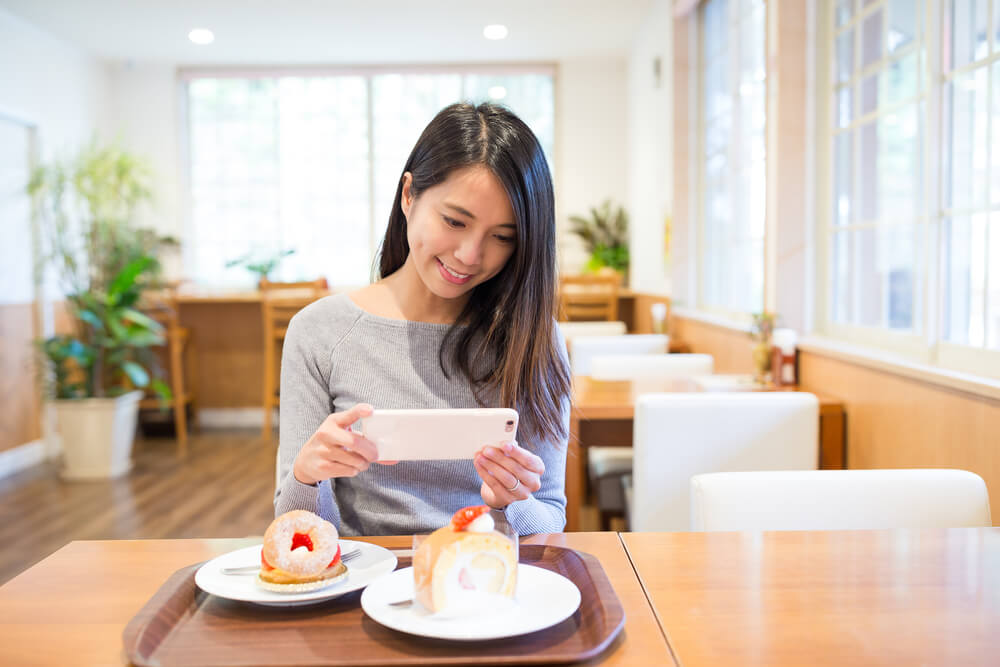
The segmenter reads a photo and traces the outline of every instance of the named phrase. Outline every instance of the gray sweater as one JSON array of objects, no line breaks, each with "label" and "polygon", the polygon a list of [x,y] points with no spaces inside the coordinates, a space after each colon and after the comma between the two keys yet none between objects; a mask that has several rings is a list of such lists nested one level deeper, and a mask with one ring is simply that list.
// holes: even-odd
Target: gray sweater
[{"label": "gray sweater", "polygon": [[[481,504],[480,480],[471,460],[429,461],[404,461],[394,465],[373,464],[355,477],[327,480],[315,486],[300,483],[291,472],[296,454],[330,413],[344,411],[361,402],[380,408],[479,408],[470,385],[457,370],[446,377],[439,364],[439,350],[449,325],[396,320],[369,314],[343,293],[321,299],[300,311],[292,320],[283,345],[280,396],[279,484],[275,494],[275,515],[295,509],[308,509],[333,522],[344,536],[424,533],[445,525],[458,508]],[[540,490],[525,500],[514,502],[504,510],[509,523],[520,534],[561,531],[565,525],[565,498],[564,487],[567,442],[522,442],[518,444],[544,459],[545,469]],[[569,399],[563,405],[562,420],[568,431]],[[559,339],[556,347],[565,356],[565,347]]]}]

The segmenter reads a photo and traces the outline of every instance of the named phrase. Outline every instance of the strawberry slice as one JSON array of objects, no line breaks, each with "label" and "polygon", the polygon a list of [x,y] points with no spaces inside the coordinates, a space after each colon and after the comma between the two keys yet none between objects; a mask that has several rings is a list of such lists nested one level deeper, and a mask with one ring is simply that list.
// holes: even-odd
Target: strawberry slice
[{"label": "strawberry slice", "polygon": [[485,505],[467,507],[459,510],[454,514],[451,520],[451,526],[454,531],[464,531],[470,523],[480,516],[490,511],[490,507]]},{"label": "strawberry slice", "polygon": [[262,551],[261,556],[261,561],[262,567],[265,571],[269,571],[275,569],[275,568],[268,563],[265,558]]},{"label": "strawberry slice", "polygon": [[332,561],[328,564],[327,569],[328,569],[336,565],[339,561],[341,557],[341,549],[338,543],[337,551]]}]

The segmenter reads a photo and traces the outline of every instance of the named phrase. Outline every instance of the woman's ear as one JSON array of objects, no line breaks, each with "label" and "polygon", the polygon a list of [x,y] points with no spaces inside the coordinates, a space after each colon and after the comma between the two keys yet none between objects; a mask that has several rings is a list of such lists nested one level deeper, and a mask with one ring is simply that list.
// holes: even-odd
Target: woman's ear
[{"label": "woman's ear", "polygon": [[413,202],[412,187],[412,172],[405,172],[402,177],[401,208],[404,217],[408,218]]}]

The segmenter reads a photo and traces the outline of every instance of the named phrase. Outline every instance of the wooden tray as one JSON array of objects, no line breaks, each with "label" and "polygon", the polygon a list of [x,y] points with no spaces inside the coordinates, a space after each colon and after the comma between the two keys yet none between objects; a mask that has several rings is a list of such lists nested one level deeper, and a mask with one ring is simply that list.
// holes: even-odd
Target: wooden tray
[{"label": "wooden tray", "polygon": [[[391,630],[370,619],[360,608],[361,590],[307,607],[270,608],[216,597],[197,588],[194,578],[200,563],[176,571],[126,626],[123,636],[126,655],[135,665],[218,665],[222,666],[267,665],[388,665],[564,663],[588,659],[603,651],[616,639],[624,625],[624,610],[599,561],[589,554],[552,546],[520,545],[520,561],[556,572],[572,580],[582,592],[579,610],[561,623],[540,631],[512,638],[477,642],[452,642],[418,637]],[[399,567],[410,566],[410,558],[400,559]]]}]

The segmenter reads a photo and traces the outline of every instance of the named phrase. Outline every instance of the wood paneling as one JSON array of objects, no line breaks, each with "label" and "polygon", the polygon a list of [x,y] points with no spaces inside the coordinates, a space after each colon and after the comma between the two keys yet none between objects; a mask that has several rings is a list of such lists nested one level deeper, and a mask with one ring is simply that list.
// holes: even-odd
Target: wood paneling
[{"label": "wood paneling", "polygon": [[972,395],[811,353],[802,352],[799,356],[800,383],[805,387],[821,391],[844,400],[847,417],[847,463],[849,468],[904,468],[927,467],[959,468],[975,472],[985,479],[991,499],[991,512],[995,525],[1000,514],[1000,401]]},{"label": "wood paneling", "polygon": [[261,306],[259,299],[255,301],[238,300],[226,301],[182,302],[180,306],[180,318],[182,325],[191,330],[191,343],[196,351],[197,366],[194,372],[198,395],[198,408],[258,407],[262,406],[264,363]]},{"label": "wood paneling", "polygon": [[685,318],[671,317],[670,332],[671,338],[682,340],[691,348],[691,352],[709,354],[713,356],[715,362],[714,373],[725,374],[745,374],[753,372],[752,353],[753,342],[746,333]]},{"label": "wood paneling", "polygon": [[0,451],[5,451],[40,438],[41,434],[38,377],[33,341],[36,336],[34,324],[34,303],[0,305]]}]

